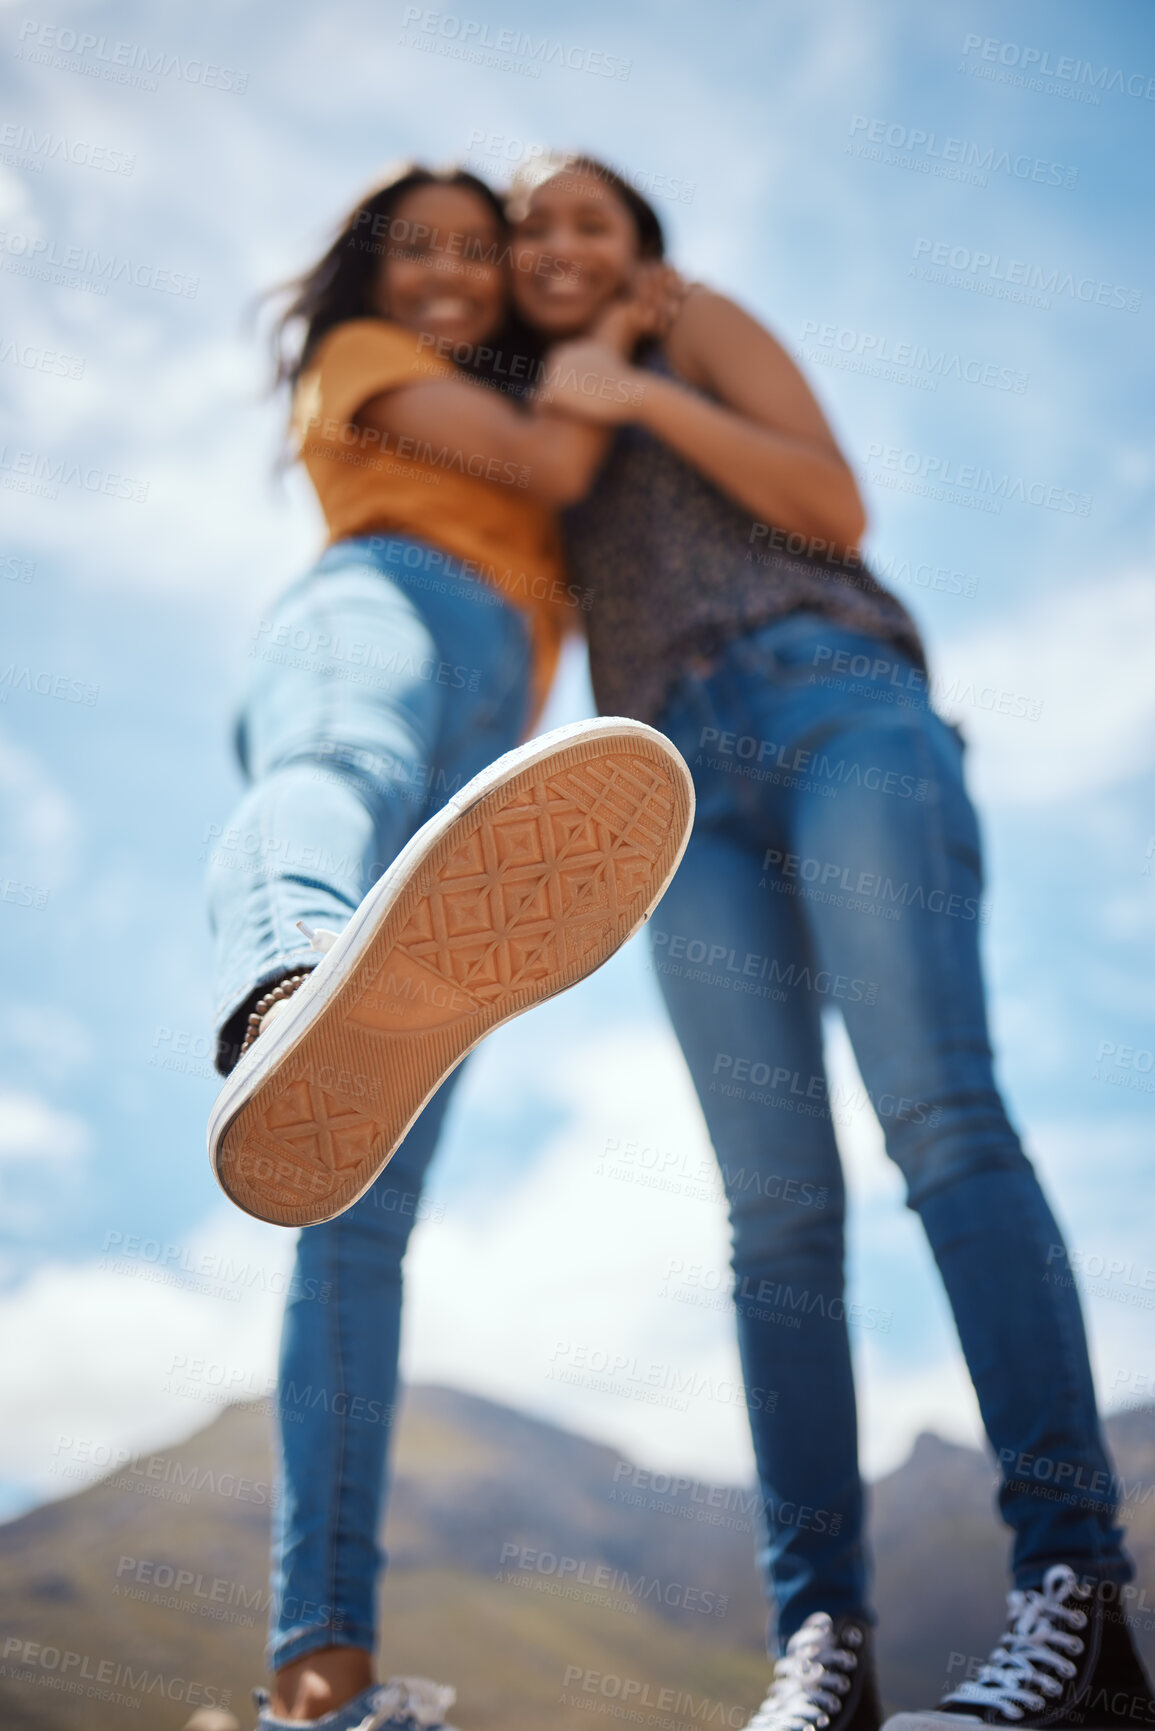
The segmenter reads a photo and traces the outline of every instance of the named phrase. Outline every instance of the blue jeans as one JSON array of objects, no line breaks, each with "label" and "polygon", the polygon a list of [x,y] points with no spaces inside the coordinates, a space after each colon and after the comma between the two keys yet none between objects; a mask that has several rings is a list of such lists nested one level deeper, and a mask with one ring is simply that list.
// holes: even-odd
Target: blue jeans
[{"label": "blue jeans", "polygon": [[1059,1230],[1000,1099],[993,1072],[978,945],[982,891],[979,829],[963,782],[961,736],[929,708],[925,678],[897,649],[800,612],[731,643],[706,674],[681,680],[658,723],[692,765],[699,807],[689,851],[650,926],[656,969],[719,1159],[730,1212],[739,1343],[768,1537],[764,1563],[783,1641],[813,1612],[866,1612],[868,1575],[844,1286],[844,1188],[833,1124],[850,1103],[832,1098],[823,1067],[821,1011],[840,1009],[869,1099],[922,1222],[944,1282],[989,1439],[1002,1467],[1000,1510],[1014,1533],[1014,1580],[1036,1587],[1048,1566],[1061,1560],[1104,1579],[1130,1580],[1096,1408],[1078,1296],[1053,1273],[1067,1267]]},{"label": "blue jeans", "polygon": [[[236,1031],[254,997],[279,977],[320,960],[295,927],[298,919],[339,932],[373,883],[422,823],[477,773],[519,741],[528,717],[531,649],[525,618],[493,591],[461,575],[455,562],[436,549],[399,537],[362,537],[333,546],[260,625],[252,647],[253,668],[237,741],[250,785],[211,857],[207,884],[218,960],[217,1027]],[[436,1095],[373,1188],[341,1218],[301,1231],[283,1329],[278,1394],[281,1499],[275,1520],[270,1661],[275,1669],[329,1644],[374,1648],[376,1583],[384,1559],[378,1542],[397,1375],[403,1255],[420,1203],[422,1184],[458,1070]]]}]

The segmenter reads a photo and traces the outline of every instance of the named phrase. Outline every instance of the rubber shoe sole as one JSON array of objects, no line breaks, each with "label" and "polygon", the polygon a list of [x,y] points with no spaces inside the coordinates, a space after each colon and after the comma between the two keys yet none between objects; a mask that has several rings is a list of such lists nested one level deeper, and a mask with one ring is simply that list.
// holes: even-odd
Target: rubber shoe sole
[{"label": "rubber shoe sole", "polygon": [[953,1731],[966,1731],[967,1727],[984,1723],[978,1711],[974,1716],[940,1712],[933,1709],[922,1711],[905,1711],[892,1716],[884,1722],[883,1731]]},{"label": "rubber shoe sole", "polygon": [[209,1152],[216,1178],[236,1206],[264,1221],[294,1227],[318,1223],[344,1212],[372,1185],[440,1083],[492,1029],[593,973],[646,921],[679,866],[695,811],[692,779],[683,758],[664,736],[638,721],[604,718],[555,730],[508,754],[475,778],[417,833],[365,898],[336,943],[228,1078],[209,1118]]}]

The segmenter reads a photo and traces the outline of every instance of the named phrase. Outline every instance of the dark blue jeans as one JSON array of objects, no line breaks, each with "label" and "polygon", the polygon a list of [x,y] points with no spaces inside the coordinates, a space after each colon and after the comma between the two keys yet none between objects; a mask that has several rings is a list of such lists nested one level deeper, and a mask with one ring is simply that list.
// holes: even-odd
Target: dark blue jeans
[{"label": "dark blue jeans", "polygon": [[658,722],[693,767],[699,809],[686,857],[649,928],[661,985],[709,1127],[729,1201],[739,1340],[769,1541],[764,1557],[783,1641],[813,1612],[865,1611],[869,1587],[844,1286],[844,1186],[833,1128],[840,1109],[825,1080],[821,1034],[822,1008],[841,1010],[869,1099],[934,1250],[989,1438],[1003,1468],[1000,1511],[1013,1530],[1015,1583],[1037,1587],[1048,1565],[1062,1561],[1105,1579],[1129,1580],[1075,1289],[1050,1277],[1066,1264],[1059,1231],[994,1082],[979,953],[982,890],[979,832],[962,776],[962,738],[929,708],[925,679],[899,651],[809,614],[796,614],[730,644],[708,676],[684,678]]}]

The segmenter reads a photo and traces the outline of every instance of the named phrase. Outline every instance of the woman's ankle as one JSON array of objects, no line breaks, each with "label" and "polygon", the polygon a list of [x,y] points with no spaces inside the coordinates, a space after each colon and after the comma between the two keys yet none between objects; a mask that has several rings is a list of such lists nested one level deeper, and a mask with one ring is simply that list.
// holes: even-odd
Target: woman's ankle
[{"label": "woman's ankle", "polygon": [[292,1721],[306,1722],[317,1719],[349,1702],[374,1682],[372,1656],[368,1651],[348,1646],[335,1646],[315,1651],[277,1671],[274,1675],[271,1704],[274,1716]]}]

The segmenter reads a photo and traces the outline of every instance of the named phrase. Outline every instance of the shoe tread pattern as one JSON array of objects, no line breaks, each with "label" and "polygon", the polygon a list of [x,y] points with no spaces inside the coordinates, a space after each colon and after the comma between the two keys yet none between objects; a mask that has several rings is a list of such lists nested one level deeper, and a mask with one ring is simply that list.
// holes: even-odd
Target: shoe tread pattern
[{"label": "shoe tread pattern", "polygon": [[227,1130],[219,1166],[221,1182],[242,1208],[287,1225],[309,1224],[346,1208],[385,1164],[428,1095],[485,1033],[505,1019],[571,985],[605,961],[642,917],[681,845],[689,804],[684,784],[665,753],[642,738],[578,743],[523,771],[463,813],[406,884],[354,969],[296,1049],[254,1094]]}]

